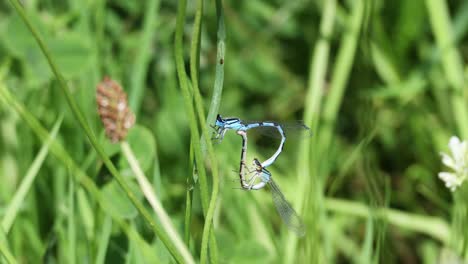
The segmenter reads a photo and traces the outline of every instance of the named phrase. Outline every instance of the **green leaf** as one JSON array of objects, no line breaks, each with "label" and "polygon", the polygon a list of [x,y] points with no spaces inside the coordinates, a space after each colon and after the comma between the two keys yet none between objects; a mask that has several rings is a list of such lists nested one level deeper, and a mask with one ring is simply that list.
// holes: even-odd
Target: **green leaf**
[{"label": "green leaf", "polygon": [[91,45],[91,41],[87,35],[80,34],[77,32],[68,32],[63,34],[62,34],[57,38],[49,40],[48,45],[54,57],[65,78],[71,78],[76,76],[91,67],[92,58],[94,55]]},{"label": "green leaf", "polygon": [[80,188],[78,190],[78,195],[77,199],[78,203],[79,211],[88,240],[89,239],[93,239],[95,234],[94,235],[95,225],[95,220],[93,216],[93,210],[91,209],[91,205],[88,198],[85,193],[84,189]]},{"label": "green leaf", "polygon": [[[24,22],[17,15],[13,15],[5,19],[5,26],[1,28],[3,36],[2,41],[7,49],[13,56],[18,57],[27,57],[28,52],[34,51],[43,56],[34,38],[24,24]],[[48,34],[44,29],[45,27],[38,18],[36,14],[30,12],[29,17],[31,20],[45,38],[48,38]]]},{"label": "green leaf", "polygon": [[107,137],[104,131],[104,127],[103,126],[101,122],[100,125],[101,126],[103,127],[98,129],[102,129],[101,133],[99,135],[99,143],[102,145],[105,152],[108,157],[111,157],[120,151],[120,145],[115,143],[112,143]]},{"label": "green leaf", "polygon": [[[102,206],[114,217],[121,220],[135,218],[138,213],[136,209],[127,197],[122,189],[115,180],[114,180],[104,186],[101,193],[102,199]],[[127,183],[132,191],[138,195],[140,200],[142,196],[140,191],[136,184],[136,183],[127,180]]]},{"label": "green leaf", "polygon": [[[22,61],[23,68],[28,78],[24,78],[30,83],[36,85],[49,81],[52,77],[52,73],[44,56],[37,45],[35,40],[18,16],[14,15],[6,19],[4,30],[0,33],[6,36],[2,40],[8,52]],[[94,55],[89,37],[77,32],[62,32],[55,37],[51,37],[46,27],[37,16],[32,13],[29,16],[41,33],[55,58],[57,63],[65,78],[71,78],[76,76],[91,66],[92,58]]]},{"label": "green leaf", "polygon": [[0,243],[7,243],[7,240],[6,235],[2,227],[0,225]]},{"label": "green leaf", "polygon": [[[52,75],[47,63],[35,40],[20,18],[16,15],[13,15],[6,19],[4,30],[5,31],[1,32],[3,36],[2,40],[8,52],[9,52],[15,57],[22,60],[26,77],[24,78],[31,83],[35,83],[37,84],[42,83],[50,79]],[[35,14],[31,12],[30,18],[44,37],[46,39],[48,39],[48,35],[45,31],[44,26]]]}]

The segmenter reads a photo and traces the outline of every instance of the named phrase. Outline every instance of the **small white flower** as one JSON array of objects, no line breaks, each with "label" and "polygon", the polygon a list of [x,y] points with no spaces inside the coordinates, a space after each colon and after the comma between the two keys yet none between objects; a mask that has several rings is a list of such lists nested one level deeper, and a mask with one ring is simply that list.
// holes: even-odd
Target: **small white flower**
[{"label": "small white flower", "polygon": [[450,189],[452,192],[464,182],[468,177],[467,146],[468,148],[467,141],[460,141],[459,137],[452,136],[449,141],[448,145],[452,155],[441,153],[442,157],[442,161],[445,165],[453,170],[453,172],[441,172],[438,174],[439,178],[445,182],[446,187]]}]

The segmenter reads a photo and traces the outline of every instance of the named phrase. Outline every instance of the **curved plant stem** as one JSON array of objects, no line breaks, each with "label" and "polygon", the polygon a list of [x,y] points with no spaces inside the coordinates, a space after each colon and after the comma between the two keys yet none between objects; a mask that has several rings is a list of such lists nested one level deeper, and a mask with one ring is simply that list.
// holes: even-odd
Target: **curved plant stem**
[{"label": "curved plant stem", "polygon": [[127,141],[123,141],[121,145],[122,150],[133,171],[142,191],[144,194],[147,200],[160,220],[161,224],[164,228],[173,241],[175,245],[181,253],[184,258],[185,263],[194,263],[193,258],[177,232],[174,227],[171,220],[167,214],[158,198],[155,193],[151,185],[144,174],[130,146]]},{"label": "curved plant stem", "polygon": [[[188,118],[190,120],[191,140],[195,158],[195,162],[196,168],[199,174],[202,206],[207,221],[208,218],[209,204],[209,191],[206,177],[206,173],[203,162],[203,155],[200,144],[200,137],[197,126],[195,113],[190,90],[190,84],[185,71],[183,55],[183,34],[186,6],[186,0],[180,0],[179,2],[176,27],[174,48],[177,72],[180,85]],[[217,250],[214,234],[213,232],[205,231],[211,233],[210,240],[210,250],[216,252]],[[217,195],[217,168],[213,167],[213,180],[214,188],[213,193]],[[218,262],[214,258],[216,255],[211,254],[212,259],[210,260],[214,263]],[[212,166],[216,166],[216,164],[212,161]],[[204,251],[203,244],[202,246],[202,252]],[[206,127],[201,129],[206,131]],[[209,225],[211,229],[211,220]],[[211,212],[211,219],[213,214]]]},{"label": "curved plant stem", "polygon": [[195,100],[199,102],[197,103],[195,107],[199,113],[203,109],[203,105],[199,105],[198,103],[203,102],[199,90],[199,81],[198,77],[199,73],[199,66],[200,44],[200,39],[202,26],[203,6],[203,0],[197,0],[197,8],[195,14],[195,18],[193,30],[192,34],[192,38],[190,56],[190,75],[193,87],[195,94]]},{"label": "curved plant stem", "polygon": [[[212,168],[213,188],[209,206],[206,214],[204,227],[203,231],[201,251],[201,257],[200,259],[201,263],[205,263],[208,250],[208,242],[210,233],[213,235],[211,227],[214,212],[216,204],[216,201],[219,190],[219,183],[218,168],[213,148],[205,119],[205,113],[203,107],[203,102],[199,88],[199,82],[198,78],[199,68],[200,46],[200,39],[203,10],[203,0],[198,0],[195,22],[191,47],[190,66],[192,81],[193,92],[195,100],[195,106],[204,141],[202,139],[202,154],[203,152],[203,146],[207,146]],[[211,262],[217,263],[217,251],[214,247],[210,245]]]},{"label": "curved plant stem", "polygon": [[64,93],[72,112],[87,136],[91,144],[99,155],[103,162],[139,212],[145,219],[155,233],[161,240],[175,259],[179,262],[183,262],[183,258],[165,232],[156,223],[149,212],[137,198],[126,183],[114,165],[106,155],[103,149],[98,142],[96,137],[89,126],[70,91],[66,82],[52,58],[51,54],[37,31],[33,26],[22,8],[18,0],[9,0],[26,25],[36,40],[48,62],[54,74],[58,81],[60,87]]},{"label": "curved plant stem", "polygon": [[192,210],[193,192],[193,188],[189,185],[191,185],[190,179],[188,177],[187,179],[186,199],[185,206],[184,229],[184,238],[185,244],[189,246],[190,244],[190,227],[192,216],[191,212]]},{"label": "curved plant stem", "polygon": [[[218,113],[222,95],[224,78],[225,49],[225,40],[226,36],[225,29],[223,9],[221,0],[216,0],[217,26],[217,54],[216,63],[215,78],[212,96],[210,106],[207,117],[207,123],[210,124],[214,123],[216,114]],[[202,140],[202,151],[205,152],[206,150],[206,142]]]},{"label": "curved plant stem", "polygon": [[188,116],[191,133],[192,148],[193,148],[195,164],[199,178],[200,183],[202,206],[203,210],[207,210],[208,204],[208,190],[206,178],[206,172],[201,159],[202,155],[200,147],[200,140],[197,126],[195,113],[193,108],[192,99],[189,88],[189,81],[186,75],[184,65],[182,42],[183,34],[183,23],[185,19],[186,0],[181,0],[179,3],[177,21],[175,36],[175,48],[174,50],[178,77],[183,97],[186,110]]},{"label": "curved plant stem", "polygon": [[223,89],[224,74],[225,52],[225,40],[226,38],[225,27],[223,9],[221,0],[216,0],[217,24],[217,53],[216,68],[214,86],[213,93],[209,110],[207,120],[209,123],[214,122],[216,113],[218,113]]}]

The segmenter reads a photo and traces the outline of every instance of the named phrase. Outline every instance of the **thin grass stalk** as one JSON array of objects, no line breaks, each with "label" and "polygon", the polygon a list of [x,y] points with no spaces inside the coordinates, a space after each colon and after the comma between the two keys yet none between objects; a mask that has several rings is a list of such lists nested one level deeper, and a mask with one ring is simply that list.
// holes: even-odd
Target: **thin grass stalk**
[{"label": "thin grass stalk", "polygon": [[62,122],[64,116],[60,116],[54,125],[51,131],[51,137],[45,141],[33,162],[26,172],[26,174],[11,201],[9,202],[2,220],[1,225],[5,233],[8,234],[16,217],[18,212],[36,177],[48,153],[50,145],[53,140],[56,136]]},{"label": "thin grass stalk", "polygon": [[201,194],[202,206],[205,214],[208,207],[209,200],[208,195],[209,197],[206,176],[206,171],[203,165],[203,161],[200,159],[202,156],[200,146],[200,141],[199,134],[192,102],[192,99],[189,87],[189,81],[185,72],[183,54],[183,24],[185,20],[186,0],[179,1],[178,15],[176,24],[175,41],[175,48],[174,48],[177,71],[179,82],[184,100],[184,103],[188,116],[191,134],[191,147],[193,149],[196,171],[199,177]]},{"label": "thin grass stalk", "polygon": [[[74,180],[76,180],[72,177],[69,177],[68,192],[68,197],[67,228],[67,240],[68,244],[67,257],[67,262],[71,264],[75,264],[77,259],[76,246],[76,230],[77,224],[76,226],[75,207],[75,196],[76,190]],[[67,172],[70,173],[70,171]]]},{"label": "thin grass stalk", "polygon": [[191,219],[192,203],[193,197],[192,195],[193,193],[190,187],[189,188],[190,182],[187,182],[186,197],[185,211],[184,224],[184,239],[185,243],[189,248],[190,246],[190,227]]},{"label": "thin grass stalk", "polygon": [[58,81],[60,87],[64,93],[73,114],[78,121],[82,129],[83,129],[91,144],[97,152],[110,172],[124,191],[132,203],[150,226],[154,233],[158,236],[174,258],[179,262],[183,262],[182,255],[177,250],[172,241],[162,229],[156,223],[149,212],[139,200],[126,183],[114,165],[107,156],[89,126],[70,91],[66,82],[52,58],[51,54],[37,31],[33,26],[26,15],[18,0],[10,0],[11,3],[36,40],[48,62],[54,74]]},{"label": "thin grass stalk", "polygon": [[447,245],[452,248],[461,258],[468,259],[468,241],[466,232],[466,228],[468,221],[468,207],[466,206],[466,202],[468,199],[468,186],[461,186],[453,195],[453,203],[451,213],[451,235],[450,240]]},{"label": "thin grass stalk", "polygon": [[[316,131],[321,109],[321,104],[328,64],[328,60],[330,49],[330,39],[333,29],[335,19],[336,7],[336,2],[332,0],[324,4],[323,14],[320,25],[320,31],[321,37],[315,45],[311,59],[307,94],[305,99],[304,122],[311,127],[312,131]],[[296,197],[295,206],[297,210],[304,212],[306,218],[310,215],[316,215],[318,206],[311,207],[315,209],[310,212],[303,210],[305,201],[303,200],[307,193],[314,193],[314,197],[319,196],[311,201],[316,201],[318,205],[321,191],[316,191],[315,187],[313,192],[308,192],[313,182],[319,180],[318,176],[310,166],[317,163],[310,163],[310,151],[315,148],[317,141],[317,134],[312,138],[305,138],[303,144],[300,145],[298,167],[298,192]],[[287,241],[284,257],[284,261],[289,260],[294,260],[296,256],[297,239],[289,234]],[[319,236],[319,228],[317,220],[312,220],[313,225],[307,234],[311,241],[316,241]],[[312,251],[310,259],[313,263],[318,261],[319,246],[314,242],[310,247]],[[310,219],[316,219],[315,217]]]},{"label": "thin grass stalk", "polygon": [[465,93],[465,84],[462,57],[455,45],[455,36],[446,2],[443,0],[426,0],[426,4],[429,14],[429,18],[432,28],[442,60],[442,66],[448,82],[453,90],[451,94],[452,107],[453,115],[455,119],[457,127],[463,138],[468,138],[468,116],[466,104],[464,100]]},{"label": "thin grass stalk", "polygon": [[146,198],[149,203],[160,220],[161,224],[168,234],[173,240],[175,245],[181,253],[184,258],[185,263],[195,263],[192,256],[187,248],[181,239],[178,233],[174,227],[170,218],[167,213],[164,209],[159,199],[155,193],[152,187],[140,166],[128,142],[124,141],[120,144],[125,157],[129,163],[132,170],[133,171],[142,191]]},{"label": "thin grass stalk", "polygon": [[185,234],[184,238],[187,245],[190,247],[190,230],[192,215],[193,193],[195,178],[198,178],[198,176],[194,174],[198,171],[196,171],[196,166],[194,166],[194,156],[193,147],[191,143],[190,145],[189,160],[189,167],[194,169],[193,170],[193,175],[188,175],[186,178],[186,204],[185,211],[184,228]]},{"label": "thin grass stalk", "polygon": [[[104,46],[103,48],[104,39],[105,23],[104,23],[106,16],[106,0],[98,0],[94,2],[94,14],[95,32],[95,36],[96,60],[99,62],[104,62],[105,60],[103,52],[104,52]],[[96,76],[102,76],[102,73],[105,71],[103,63],[99,63],[96,69]]]},{"label": "thin grass stalk", "polygon": [[[196,168],[199,174],[202,205],[206,218],[208,218],[209,204],[209,193],[206,176],[206,172],[204,168],[203,159],[203,155],[200,144],[200,137],[197,126],[193,103],[189,87],[191,86],[185,72],[183,54],[183,31],[186,12],[186,0],[180,0],[179,2],[177,18],[174,48],[177,71],[179,82],[183,96],[185,106],[190,123],[191,136],[192,146],[194,151]],[[213,231],[210,239],[210,249],[216,251],[216,244]],[[212,258],[211,261],[216,263],[216,259]],[[202,252],[208,250],[202,247]],[[214,175],[213,181],[217,180]],[[210,255],[210,257],[215,257],[215,255]],[[207,129],[205,127],[202,131]],[[212,166],[214,164],[212,159]]]},{"label": "thin grass stalk", "polygon": [[330,85],[330,92],[327,97],[323,112],[323,127],[321,130],[322,141],[321,150],[325,151],[328,149],[332,139],[332,133],[339,109],[351,70],[354,60],[357,45],[359,41],[360,32],[364,15],[365,6],[363,0],[352,1],[352,8],[348,23],[349,27],[344,36],[337,57],[336,63],[333,70]]},{"label": "thin grass stalk", "polygon": [[199,102],[195,105],[195,107],[199,113],[203,110],[203,105],[198,103],[202,102],[201,97],[199,90],[199,68],[200,46],[201,45],[200,41],[202,25],[203,9],[203,0],[197,0],[197,5],[195,13],[195,19],[193,27],[191,46],[190,55],[190,76],[192,83],[193,87],[193,91],[195,94],[195,100]]},{"label": "thin grass stalk", "polygon": [[130,77],[130,83],[129,104],[135,114],[138,115],[143,98],[145,87],[145,78],[148,71],[149,63],[151,59],[151,53],[153,41],[157,32],[158,32],[155,28],[157,24],[160,0],[151,0],[149,1],[145,1],[146,9],[144,17],[143,28],[141,39],[139,45]]},{"label": "thin grass stalk", "polygon": [[1,256],[3,256],[3,257],[7,263],[12,264],[16,264],[17,262],[14,256],[11,252],[9,248],[9,247],[6,235],[4,231],[0,225],[0,263],[2,261],[2,257]]},{"label": "thin grass stalk", "polygon": [[98,243],[97,247],[98,247],[96,255],[95,262],[93,262],[97,264],[101,264],[105,263],[105,258],[107,251],[107,250],[112,232],[112,219],[110,216],[106,215],[103,220],[103,224],[100,227],[101,231],[99,235]]},{"label": "thin grass stalk", "polygon": [[427,235],[441,242],[446,243],[450,240],[450,227],[444,220],[438,217],[428,216],[421,216],[423,215],[409,213],[398,210],[386,208],[381,208],[375,209],[359,202],[349,201],[343,199],[327,198],[324,203],[327,210],[330,212],[366,218],[375,213],[374,217],[384,220],[393,225],[413,232],[416,232]]},{"label": "thin grass stalk", "polygon": [[373,252],[365,253],[369,257],[367,262],[371,263],[371,258],[379,259],[380,257],[381,247],[384,242],[384,237],[387,231],[388,223],[387,218],[379,217],[381,211],[385,209],[388,206],[390,197],[390,191],[388,181],[386,182],[386,178],[377,172],[369,162],[369,156],[366,152],[366,146],[364,146],[362,157],[358,165],[362,171],[361,173],[363,176],[366,187],[366,192],[368,196],[370,213],[368,221],[366,224],[366,228],[371,229],[373,236],[368,240],[373,241]]},{"label": "thin grass stalk", "polygon": [[[98,201],[99,205],[103,208],[102,205],[100,191],[93,181],[74,161],[64,148],[55,139],[50,146],[50,152],[68,168],[71,170],[71,175],[75,176],[80,184]],[[50,138],[50,136],[47,131],[31,113],[28,112],[25,107],[18,102],[9,92],[1,82],[0,84],[0,98],[7,104],[17,112],[43,142]],[[157,226],[158,230],[162,227]]]},{"label": "thin grass stalk", "polygon": [[224,78],[225,49],[225,41],[226,37],[225,28],[223,8],[221,0],[216,0],[215,3],[216,7],[217,21],[217,54],[216,63],[215,78],[212,97],[211,100],[210,107],[208,112],[207,121],[209,124],[214,123],[215,117],[219,110],[222,95]]},{"label": "thin grass stalk", "polygon": [[[91,204],[86,194],[84,189],[80,186],[77,190],[77,195],[76,193],[77,201],[77,209],[82,220],[85,236],[86,234],[86,239],[95,241],[95,231],[96,223],[95,225],[96,217],[94,216],[94,212],[91,206]],[[76,182],[76,178],[74,178],[75,180]]]},{"label": "thin grass stalk", "polygon": [[[221,0],[216,0],[215,5],[216,5],[217,23],[217,53],[215,74],[215,78],[212,96],[210,106],[206,120],[208,124],[213,124],[216,116],[219,111],[223,88],[224,76],[225,47],[225,40],[226,36],[225,31],[224,16],[222,4]],[[207,141],[201,141],[201,148],[203,153],[205,153],[207,149]],[[198,102],[200,102],[203,100],[198,99]],[[197,101],[197,94],[195,94],[196,98]],[[203,105],[200,103],[196,103],[201,105]],[[201,98],[201,96],[198,97]]]},{"label": "thin grass stalk", "polygon": [[[203,8],[203,0],[198,0],[193,33],[190,56],[190,68],[191,72],[193,93],[195,101],[195,107],[204,140],[201,140],[208,149],[208,153],[212,168],[213,186],[212,194],[208,210],[205,218],[205,222],[202,239],[201,254],[201,263],[206,263],[206,253],[208,250],[208,240],[211,231],[211,226],[217,197],[219,190],[219,183],[218,168],[213,148],[205,119],[205,113],[203,107],[203,102],[199,88],[199,81],[198,76],[199,72],[200,40],[202,24]],[[217,262],[217,251],[210,245],[211,249],[210,250],[211,257],[212,262]]]},{"label": "thin grass stalk", "polygon": [[[336,61],[331,74],[331,81],[329,87],[329,91],[324,105],[322,114],[323,122],[320,126],[318,133],[320,138],[316,147],[314,159],[315,170],[317,170],[317,177],[313,183],[314,187],[310,191],[315,193],[313,203],[319,208],[316,212],[316,230],[320,233],[320,226],[325,223],[325,216],[323,208],[323,185],[326,180],[328,173],[327,163],[327,158],[333,138],[333,132],[338,113],[350,74],[354,59],[359,38],[365,11],[364,0],[350,2],[351,8],[350,14],[347,18],[348,20],[346,24],[348,27],[343,36],[337,56]],[[326,251],[321,250],[316,254],[321,254],[319,262],[327,261]]]}]

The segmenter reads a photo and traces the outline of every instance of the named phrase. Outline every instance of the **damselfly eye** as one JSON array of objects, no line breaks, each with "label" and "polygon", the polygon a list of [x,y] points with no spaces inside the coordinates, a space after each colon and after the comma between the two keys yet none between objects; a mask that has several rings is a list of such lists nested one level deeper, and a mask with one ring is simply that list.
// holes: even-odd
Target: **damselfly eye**
[{"label": "damselfly eye", "polygon": [[135,116],[129,108],[127,100],[127,96],[119,84],[108,77],[105,77],[103,81],[97,85],[96,98],[98,108],[98,112],[105,129],[107,137],[114,143],[123,140],[126,136],[129,129],[135,124]]}]

